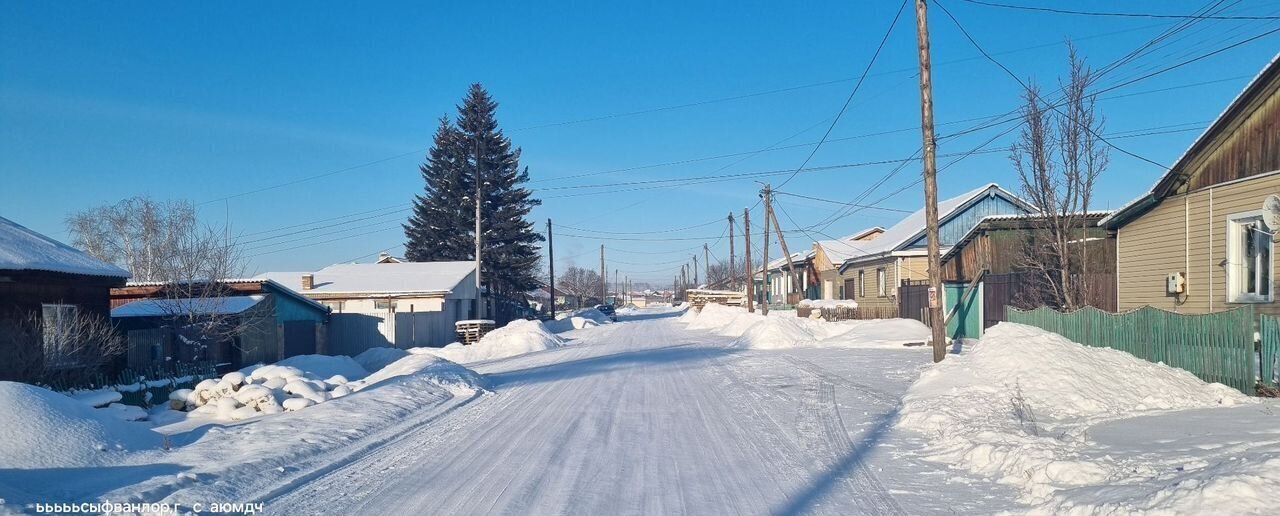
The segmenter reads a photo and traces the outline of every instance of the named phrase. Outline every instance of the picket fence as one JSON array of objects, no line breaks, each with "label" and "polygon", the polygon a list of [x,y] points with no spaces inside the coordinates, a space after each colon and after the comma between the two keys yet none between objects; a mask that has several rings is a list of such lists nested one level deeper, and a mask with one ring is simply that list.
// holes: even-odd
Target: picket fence
[{"label": "picket fence", "polygon": [[[1257,319],[1252,308],[1247,306],[1228,311],[1209,314],[1181,314],[1150,307],[1144,307],[1124,313],[1112,313],[1090,307],[1066,313],[1043,307],[1027,311],[1009,307],[1006,314],[1008,321],[1038,327],[1061,335],[1073,341],[1089,346],[1110,348],[1126,352],[1143,359],[1187,370],[1203,380],[1228,385],[1250,395],[1256,394],[1257,355],[1254,348],[1254,323]],[[1277,344],[1280,340],[1280,320],[1272,320],[1272,330],[1278,338],[1272,340],[1271,357],[1275,356]]]}]

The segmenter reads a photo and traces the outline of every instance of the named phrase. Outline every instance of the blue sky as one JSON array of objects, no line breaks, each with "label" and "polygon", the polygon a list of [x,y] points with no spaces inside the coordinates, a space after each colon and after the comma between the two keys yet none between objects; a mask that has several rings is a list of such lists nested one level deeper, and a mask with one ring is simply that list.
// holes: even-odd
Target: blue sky
[{"label": "blue sky", "polygon": [[[548,216],[567,226],[557,231],[557,263],[596,266],[601,242],[623,275],[665,283],[703,241],[722,259],[728,251],[723,224],[702,225],[754,204],[759,186],[752,178],[669,188],[548,188],[796,168],[819,139],[862,71],[900,2],[663,2],[622,4],[514,2],[398,3],[72,3],[0,1],[0,214],[59,239],[68,239],[62,220],[76,210],[137,195],[193,200],[211,225],[229,221],[251,261],[250,272],[311,269],[364,256],[403,242],[400,211],[422,187],[417,167],[441,115],[451,114],[470,82],[482,82],[501,104],[499,120],[518,147],[544,205],[534,212],[540,230]],[[1113,140],[1129,151],[1169,165],[1280,47],[1276,34],[1114,91],[1100,103],[1108,134],[1164,133]],[[947,5],[979,42],[1019,75],[1051,87],[1065,70],[1065,40],[1073,39],[1092,64],[1099,67],[1139,46],[1177,21],[1069,16],[1003,10],[947,0]],[[914,18],[908,7],[868,78],[830,138],[903,131],[827,143],[809,167],[905,158],[920,145]],[[940,124],[1008,111],[1018,103],[1018,83],[984,60],[936,7],[931,15],[937,120]],[[1104,88],[1275,28],[1276,21],[1205,21],[1102,80]],[[799,194],[848,202],[893,167],[881,165],[802,173],[784,189]],[[939,176],[942,196],[957,195],[991,180],[1016,190],[1016,177],[1003,152],[972,155]],[[1163,170],[1117,152],[1095,195],[1101,207],[1117,207],[1145,191]],[[836,237],[867,226],[891,224],[922,203],[921,189],[913,186],[879,203],[890,210],[864,210],[836,222],[823,232]],[[782,196],[778,204],[800,225],[812,225],[837,207],[821,202]],[[1204,2],[1124,2],[1130,11],[1190,13]],[[874,201],[915,181],[921,168],[914,162],[869,195]],[[758,150],[780,143],[793,148],[567,179],[556,178]],[[965,152],[999,132],[998,128],[945,141],[939,153]],[[1279,14],[1280,2],[1235,2],[1229,14]],[[1113,1],[1073,2],[1080,9],[1117,10]],[[662,231],[700,225],[683,231],[630,235],[603,233]],[[939,135],[977,123],[939,125]],[[809,239],[795,233],[789,245],[804,248]],[[1006,147],[1011,134],[986,148]]]}]

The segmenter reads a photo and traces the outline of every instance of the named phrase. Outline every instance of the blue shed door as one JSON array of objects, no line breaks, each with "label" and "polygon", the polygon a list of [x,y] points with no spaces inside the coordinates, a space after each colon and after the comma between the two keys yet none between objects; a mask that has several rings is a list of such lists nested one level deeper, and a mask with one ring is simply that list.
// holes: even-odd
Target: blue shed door
[{"label": "blue shed door", "polygon": [[983,326],[982,311],[982,281],[974,287],[976,291],[966,299],[964,305],[957,309],[957,305],[963,297],[968,287],[967,283],[948,283],[944,285],[945,296],[944,311],[944,317],[955,309],[956,313],[947,324],[947,333],[950,338],[955,339],[962,338],[975,339],[980,338]]}]

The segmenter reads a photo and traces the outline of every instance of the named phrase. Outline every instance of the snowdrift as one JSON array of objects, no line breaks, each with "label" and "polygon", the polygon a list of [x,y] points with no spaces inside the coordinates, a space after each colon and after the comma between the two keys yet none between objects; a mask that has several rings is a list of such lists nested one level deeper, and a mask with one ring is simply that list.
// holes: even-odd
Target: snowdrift
[{"label": "snowdrift", "polygon": [[767,316],[747,312],[745,308],[708,304],[699,312],[691,310],[681,316],[680,320],[688,323],[687,329],[708,331],[723,336],[736,337],[733,346],[756,349],[783,349],[804,347],[859,348],[869,347],[902,348],[904,344],[922,342],[929,338],[929,329],[917,321],[906,319],[867,320],[830,322],[795,317],[793,312]]},{"label": "snowdrift", "polygon": [[[483,376],[459,364],[429,353],[411,353],[398,360],[382,368],[363,379],[347,384],[354,391],[360,391],[376,385],[413,383],[435,388],[442,388],[455,396],[468,395],[487,390],[487,383]],[[417,350],[432,348],[413,348]]]},{"label": "snowdrift", "polygon": [[276,363],[277,366],[293,367],[318,378],[325,379],[338,375],[342,376],[350,380],[360,379],[368,375],[370,370],[364,367],[350,357],[341,355],[337,356],[321,355],[311,354],[313,355],[301,355],[290,357]]},{"label": "snowdrift", "polygon": [[400,359],[409,354],[407,351],[401,349],[389,347],[380,347],[367,350],[352,358],[354,361],[362,367],[365,371],[375,372]]},{"label": "snowdrift", "polygon": [[21,383],[0,381],[0,410],[4,423],[0,425],[0,469],[28,469],[84,466],[101,463],[108,453],[158,448],[162,441],[161,435],[150,430],[148,424],[128,422],[68,396],[43,388]]},{"label": "snowdrift", "polygon": [[556,320],[545,323],[545,327],[550,331],[555,333],[559,333],[571,330],[589,328],[612,323],[608,316],[596,309],[592,308],[561,315]]},{"label": "snowdrift", "polygon": [[1225,385],[1205,383],[1186,371],[1146,361],[1120,351],[1087,347],[1034,327],[1003,322],[989,330],[971,350],[927,369],[908,391],[897,426],[929,436],[924,459],[948,464],[1022,488],[1027,503],[1044,504],[1054,493],[1064,489],[1121,482],[1137,473],[1134,467],[1105,453],[1088,454],[1090,425],[1154,412],[1251,403],[1251,399]]},{"label": "snowdrift", "polygon": [[468,363],[509,357],[563,346],[567,342],[551,332],[540,321],[516,320],[503,327],[490,332],[475,344],[467,346],[460,343],[454,343],[442,348],[415,348],[409,351],[415,354],[426,353],[441,357],[457,363]]}]

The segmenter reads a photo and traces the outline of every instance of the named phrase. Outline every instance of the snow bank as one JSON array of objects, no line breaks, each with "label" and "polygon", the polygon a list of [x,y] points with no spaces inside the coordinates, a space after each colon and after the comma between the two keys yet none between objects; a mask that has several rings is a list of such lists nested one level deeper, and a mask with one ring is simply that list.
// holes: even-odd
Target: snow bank
[{"label": "snow bank", "polygon": [[106,454],[124,450],[136,450],[160,447],[162,438],[145,424],[127,422],[70,397],[43,388],[21,383],[0,381],[0,412],[3,416],[3,422],[0,426],[0,469],[12,468],[17,469],[52,468],[81,466],[101,463]]},{"label": "snow bank", "polygon": [[1251,403],[1251,399],[1225,385],[1205,383],[1188,372],[1146,361],[1116,350],[1087,347],[1031,326],[1003,323],[988,330],[972,351],[952,357],[924,372],[906,395],[898,426],[930,437],[930,444],[923,452],[924,459],[949,464],[1022,488],[1025,503],[1044,503],[1059,490],[1121,482],[1142,471],[1106,453],[1088,454],[1090,425],[1160,411]]},{"label": "snow bank", "polygon": [[[487,389],[487,383],[481,375],[461,365],[430,353],[411,353],[362,379],[346,385],[354,393],[376,385],[398,382],[410,381],[440,387],[456,396],[470,395]],[[423,350],[432,348],[414,348],[414,350]]]},{"label": "snow bank", "polygon": [[375,372],[400,359],[409,354],[407,351],[401,349],[388,347],[369,348],[352,359],[361,366],[365,371]]},{"label": "snow bank", "polygon": [[300,355],[291,357],[276,363],[277,366],[293,367],[322,379],[326,379],[336,375],[340,375],[350,380],[360,379],[368,375],[370,371],[348,356],[314,355]]},{"label": "snow bank", "polygon": [[567,342],[551,332],[540,321],[516,320],[503,327],[490,332],[474,345],[451,344],[442,348],[413,348],[412,353],[429,353],[459,363],[468,363],[509,357],[563,346]]},{"label": "snow bank", "polygon": [[798,307],[817,308],[844,308],[855,309],[859,306],[857,302],[852,300],[809,300],[801,300],[797,305]]},{"label": "snow bank", "polygon": [[688,323],[687,329],[709,331],[719,335],[737,337],[732,345],[755,349],[783,349],[803,347],[856,348],[875,347],[900,348],[905,344],[923,342],[929,338],[929,329],[918,321],[906,319],[866,320],[828,322],[820,320],[797,318],[793,312],[767,316],[747,312],[744,308],[707,304],[700,313],[690,310],[679,319]]},{"label": "snow bank", "polygon": [[596,309],[592,308],[559,315],[556,320],[545,323],[546,328],[550,331],[556,333],[599,326],[613,322],[608,316]]}]

